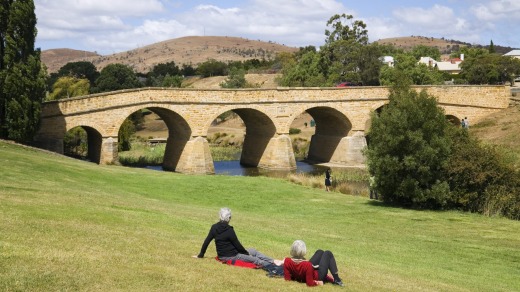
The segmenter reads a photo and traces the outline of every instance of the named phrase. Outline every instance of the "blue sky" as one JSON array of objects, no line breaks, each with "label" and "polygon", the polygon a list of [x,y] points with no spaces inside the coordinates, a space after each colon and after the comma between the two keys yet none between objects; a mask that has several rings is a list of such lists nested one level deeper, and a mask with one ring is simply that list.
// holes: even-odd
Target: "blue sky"
[{"label": "blue sky", "polygon": [[250,0],[236,1],[192,0],[188,1],[172,0],[35,0],[38,32],[36,46],[44,50],[56,48],[67,48],[97,52],[104,55],[133,49],[157,42],[185,36],[232,36],[278,43],[296,47],[311,45],[318,47],[324,44],[326,23],[331,16],[344,13],[353,15],[355,19],[365,21],[371,41],[392,37],[417,35],[458,40],[474,44],[488,45],[492,39],[494,44],[520,48],[520,0],[383,0],[355,0]]}]

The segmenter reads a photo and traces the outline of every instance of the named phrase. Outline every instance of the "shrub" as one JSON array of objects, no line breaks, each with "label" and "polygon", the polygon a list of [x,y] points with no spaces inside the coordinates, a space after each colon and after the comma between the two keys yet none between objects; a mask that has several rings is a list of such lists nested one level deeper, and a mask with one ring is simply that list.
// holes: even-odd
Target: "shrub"
[{"label": "shrub", "polygon": [[446,132],[449,125],[445,117],[444,111],[438,107],[436,99],[425,92],[417,93],[402,79],[397,79],[397,83],[392,87],[389,98],[390,102],[379,114],[373,113],[370,131],[370,146],[366,152],[369,170],[375,178],[375,188],[379,193],[384,201],[404,206],[423,208],[441,208],[446,205],[450,196],[448,186],[445,182],[445,167],[449,157],[450,147],[450,141]]},{"label": "shrub", "polygon": [[514,219],[520,219],[520,174],[507,162],[506,157],[497,147],[482,144],[468,133],[459,129],[453,129],[451,136],[454,142],[447,170],[448,181],[453,194],[453,201],[454,207],[468,211],[482,213],[488,215],[502,215]]},{"label": "shrub", "polygon": [[290,127],[289,132],[290,135],[299,134],[301,133],[301,130],[297,128],[291,128]]}]

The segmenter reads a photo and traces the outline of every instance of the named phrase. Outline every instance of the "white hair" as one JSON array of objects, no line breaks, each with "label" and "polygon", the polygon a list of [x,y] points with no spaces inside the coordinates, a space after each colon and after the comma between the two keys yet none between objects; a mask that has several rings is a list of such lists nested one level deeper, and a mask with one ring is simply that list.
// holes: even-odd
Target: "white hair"
[{"label": "white hair", "polygon": [[220,221],[227,222],[229,222],[231,218],[231,210],[229,208],[225,207],[223,208],[221,208],[219,213]]},{"label": "white hair", "polygon": [[306,254],[306,244],[301,240],[297,240],[293,242],[290,253],[291,257],[295,259],[304,259],[304,258]]}]

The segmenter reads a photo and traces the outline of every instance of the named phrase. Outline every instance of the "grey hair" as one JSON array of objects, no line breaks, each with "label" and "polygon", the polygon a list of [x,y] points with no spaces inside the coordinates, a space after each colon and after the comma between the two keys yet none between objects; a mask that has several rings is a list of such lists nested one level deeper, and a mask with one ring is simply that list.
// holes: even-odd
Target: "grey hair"
[{"label": "grey hair", "polygon": [[229,222],[231,218],[231,210],[229,208],[225,207],[223,208],[221,208],[219,213],[220,221],[227,222]]},{"label": "grey hair", "polygon": [[304,259],[304,258],[306,254],[306,244],[301,240],[297,240],[293,242],[290,253],[291,257],[295,259]]}]

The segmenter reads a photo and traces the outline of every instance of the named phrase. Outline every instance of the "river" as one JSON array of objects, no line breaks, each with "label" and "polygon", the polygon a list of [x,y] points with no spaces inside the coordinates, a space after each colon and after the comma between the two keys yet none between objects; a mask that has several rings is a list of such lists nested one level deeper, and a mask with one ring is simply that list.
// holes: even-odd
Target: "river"
[{"label": "river", "polygon": [[[261,169],[256,167],[248,167],[242,166],[238,160],[232,161],[214,161],[215,174],[220,175],[243,176],[260,176],[279,177],[283,177],[290,173],[298,173],[321,174],[325,173],[326,167],[313,165],[300,161],[296,162],[297,169],[292,171],[278,171]],[[162,171],[162,166],[148,166],[147,169],[150,169]]]}]

